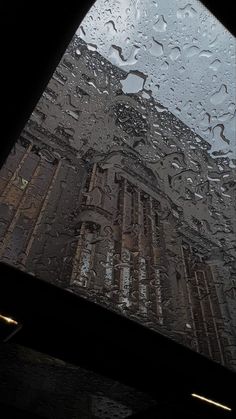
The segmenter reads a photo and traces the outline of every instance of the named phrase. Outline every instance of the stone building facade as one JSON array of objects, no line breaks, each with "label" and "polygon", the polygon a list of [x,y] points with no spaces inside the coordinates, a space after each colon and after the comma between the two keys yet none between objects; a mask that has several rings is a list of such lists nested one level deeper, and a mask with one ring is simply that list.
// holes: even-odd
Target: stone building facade
[{"label": "stone building facade", "polygon": [[233,172],[226,157],[220,156],[214,159],[208,155],[210,145],[154,100],[148,91],[132,94],[123,94],[121,83],[128,74],[115,67],[75,35],[0,174],[1,197],[0,202],[0,256],[1,260],[127,315],[185,344],[216,361],[233,368],[236,364],[235,247],[235,210],[233,200],[236,185]]}]

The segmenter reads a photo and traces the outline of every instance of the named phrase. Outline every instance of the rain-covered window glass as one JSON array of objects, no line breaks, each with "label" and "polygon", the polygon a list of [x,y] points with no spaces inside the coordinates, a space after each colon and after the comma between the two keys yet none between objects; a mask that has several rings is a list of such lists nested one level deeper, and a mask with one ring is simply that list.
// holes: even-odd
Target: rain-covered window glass
[{"label": "rain-covered window glass", "polygon": [[83,368],[73,365],[39,352],[11,343],[2,345],[0,361],[1,370],[0,391],[0,398],[2,403],[6,401],[13,406],[20,407],[21,416],[12,415],[5,416],[5,411],[2,418],[47,419],[117,419],[130,418],[132,414],[140,413],[151,407],[156,405],[156,400],[150,396],[133,388]]},{"label": "rain-covered window glass", "polygon": [[235,128],[235,39],[197,0],[190,2],[186,0],[98,0],[82,22],[16,144],[0,173],[0,216],[1,260],[126,315],[158,331],[231,368],[236,368],[235,207],[236,179]]}]

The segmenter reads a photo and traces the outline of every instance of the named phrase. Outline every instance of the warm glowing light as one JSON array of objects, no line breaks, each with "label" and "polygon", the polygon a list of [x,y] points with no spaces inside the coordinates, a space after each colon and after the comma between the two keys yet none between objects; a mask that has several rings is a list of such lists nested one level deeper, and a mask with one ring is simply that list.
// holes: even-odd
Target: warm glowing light
[{"label": "warm glowing light", "polygon": [[232,409],[226,406],[212,400],[206,398],[202,396],[198,395],[194,393],[192,393],[191,396],[199,399],[209,403],[226,410],[231,411]]},{"label": "warm glowing light", "polygon": [[17,325],[18,323],[18,322],[11,318],[7,317],[4,316],[0,314],[0,319],[1,319],[10,324],[14,324]]}]

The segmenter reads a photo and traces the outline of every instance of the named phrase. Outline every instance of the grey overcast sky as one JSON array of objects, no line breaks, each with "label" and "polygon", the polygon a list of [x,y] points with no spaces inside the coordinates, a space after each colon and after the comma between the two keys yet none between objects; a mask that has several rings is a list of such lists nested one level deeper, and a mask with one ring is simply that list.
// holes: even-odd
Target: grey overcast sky
[{"label": "grey overcast sky", "polygon": [[149,93],[158,101],[210,143],[212,147],[210,153],[218,151],[231,158],[231,167],[236,167],[232,161],[236,156],[236,65],[235,58],[236,46],[235,39],[213,15],[197,0],[191,2],[184,0],[97,0],[78,29],[77,34],[82,38],[102,55],[114,64],[128,72],[138,71],[147,76],[144,84],[131,74],[128,80],[123,82],[123,92],[131,92],[145,89],[142,94],[147,98]]}]

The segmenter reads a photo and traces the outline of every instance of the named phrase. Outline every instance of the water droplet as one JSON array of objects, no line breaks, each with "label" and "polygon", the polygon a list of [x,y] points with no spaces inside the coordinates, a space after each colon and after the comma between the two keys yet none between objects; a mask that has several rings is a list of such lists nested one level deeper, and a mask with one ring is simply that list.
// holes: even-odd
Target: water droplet
[{"label": "water droplet", "polygon": [[84,38],[86,35],[85,31],[82,25],[81,24],[76,32],[76,33],[81,39],[85,39]]},{"label": "water droplet", "polygon": [[158,20],[153,26],[153,29],[158,32],[165,32],[166,30],[167,22],[165,20],[163,15],[161,15]]},{"label": "water droplet", "polygon": [[220,122],[224,122],[228,120],[228,119],[232,117],[232,114],[230,113],[226,113],[221,115],[218,117],[218,119]]},{"label": "water droplet", "polygon": [[232,114],[235,110],[235,106],[236,107],[235,103],[230,103],[228,107],[228,109]]},{"label": "water droplet", "polygon": [[195,46],[190,46],[190,47],[186,49],[186,55],[187,57],[191,57],[197,54],[199,50],[199,47]]},{"label": "water droplet", "polygon": [[152,46],[151,47],[149,51],[150,51],[151,55],[155,56],[156,57],[161,57],[159,56],[163,55],[163,45],[157,41],[153,38]]},{"label": "water droplet", "polygon": [[142,93],[142,97],[146,99],[150,99],[151,97],[151,91],[147,92],[148,91],[143,91]]},{"label": "water droplet", "polygon": [[219,142],[223,141],[222,140],[228,144],[229,144],[229,140],[225,137],[224,132],[224,125],[222,124],[217,124],[213,129],[213,140],[219,143]]},{"label": "water droplet", "polygon": [[170,53],[169,56],[173,62],[174,61],[177,60],[180,55],[181,52],[179,47],[176,47],[172,48]]},{"label": "water droplet", "polygon": [[109,20],[109,21],[105,23],[105,27],[107,28],[108,32],[117,32],[117,30],[115,24],[113,20]]},{"label": "water droplet", "polygon": [[210,117],[209,113],[206,112],[203,116],[203,117],[200,123],[200,126],[206,128],[204,127],[208,127],[210,123]]},{"label": "water droplet", "polygon": [[159,104],[157,105],[156,103],[155,107],[158,112],[162,112],[167,111],[167,108]]},{"label": "water droplet", "polygon": [[166,60],[161,66],[161,69],[164,70],[168,70],[169,66],[169,64]]},{"label": "water droplet", "polygon": [[191,4],[187,4],[186,6],[177,10],[177,18],[184,18],[188,17],[193,18],[197,13],[197,11],[193,8]]},{"label": "water droplet", "polygon": [[142,90],[143,88],[144,83],[146,80],[146,76],[143,74],[139,72],[130,72],[126,78],[122,80],[121,81],[123,93],[136,93]]},{"label": "water droplet", "polygon": [[88,43],[87,46],[88,50],[91,51],[96,51],[97,49],[97,45],[90,43]]},{"label": "water droplet", "polygon": [[200,52],[199,57],[204,57],[208,58],[212,56],[212,52],[208,50],[204,50]]},{"label": "water droplet", "polygon": [[218,59],[214,60],[209,66],[209,68],[213,70],[214,71],[218,71],[219,68],[221,64],[221,61]]},{"label": "water droplet", "polygon": [[121,49],[120,47],[115,45],[111,45],[109,52],[109,57],[114,64],[120,66],[132,65],[136,64],[137,60],[137,52],[138,52],[140,48],[136,45],[133,46],[129,55],[126,59],[123,55],[122,47]]},{"label": "water droplet", "polygon": [[223,84],[218,91],[213,94],[210,99],[211,103],[215,105],[219,105],[219,104],[223,103],[227,96],[227,94],[228,94],[226,85]]},{"label": "water droplet", "polygon": [[189,110],[190,106],[191,106],[192,102],[191,100],[188,100],[183,107],[184,110]]},{"label": "water droplet", "polygon": [[196,107],[198,108],[196,109],[202,109],[203,106],[201,102],[199,102]]},{"label": "water droplet", "polygon": [[211,47],[215,47],[215,45],[216,45],[218,40],[219,34],[218,33],[214,39],[212,40],[214,41],[210,41],[212,42],[208,45]]}]

